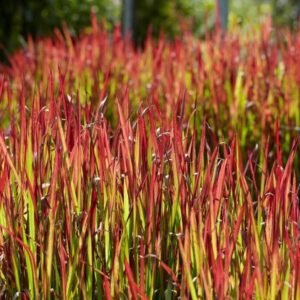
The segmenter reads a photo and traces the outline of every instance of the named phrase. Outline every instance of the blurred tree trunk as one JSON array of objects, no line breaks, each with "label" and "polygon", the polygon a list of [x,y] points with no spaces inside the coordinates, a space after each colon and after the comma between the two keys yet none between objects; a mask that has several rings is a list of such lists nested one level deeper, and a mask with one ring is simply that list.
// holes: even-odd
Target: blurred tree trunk
[{"label": "blurred tree trunk", "polygon": [[217,0],[217,25],[220,26],[221,26],[222,30],[225,31],[227,30],[228,23],[229,5],[229,0]]},{"label": "blurred tree trunk", "polygon": [[122,32],[124,37],[130,36],[131,38],[134,37],[134,4],[135,0],[123,0],[122,13]]}]

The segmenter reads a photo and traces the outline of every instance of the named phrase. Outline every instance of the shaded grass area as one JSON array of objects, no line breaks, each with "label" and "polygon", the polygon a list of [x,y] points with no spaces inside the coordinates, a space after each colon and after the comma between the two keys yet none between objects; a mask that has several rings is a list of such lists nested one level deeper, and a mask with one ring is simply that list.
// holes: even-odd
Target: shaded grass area
[{"label": "shaded grass area", "polygon": [[0,227],[1,264],[0,279],[1,296],[11,297],[20,293],[26,298],[124,298],[141,299],[186,297],[194,299],[252,298],[300,298],[299,199],[299,100],[299,62],[300,37],[286,32],[283,39],[272,38],[268,24],[252,36],[214,36],[200,42],[187,33],[173,44],[162,39],[156,42],[149,38],[143,50],[134,50],[129,43],[123,41],[117,29],[111,38],[93,22],[93,31],[73,41],[67,31],[57,34],[54,40],[29,41],[28,48],[11,56],[11,68],[3,67],[0,79],[1,132],[0,139]]}]

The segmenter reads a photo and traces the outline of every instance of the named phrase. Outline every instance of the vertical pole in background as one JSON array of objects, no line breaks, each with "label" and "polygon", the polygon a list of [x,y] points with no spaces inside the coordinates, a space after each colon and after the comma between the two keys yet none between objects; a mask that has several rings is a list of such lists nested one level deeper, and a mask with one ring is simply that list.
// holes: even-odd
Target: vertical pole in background
[{"label": "vertical pole in background", "polygon": [[218,28],[220,26],[223,31],[226,31],[227,29],[228,23],[229,5],[229,0],[217,0],[216,2],[217,8],[217,19],[216,23]]},{"label": "vertical pole in background", "polygon": [[122,29],[123,37],[128,37],[128,35],[131,39],[133,37],[133,33],[134,7],[134,0],[123,0],[122,19]]}]

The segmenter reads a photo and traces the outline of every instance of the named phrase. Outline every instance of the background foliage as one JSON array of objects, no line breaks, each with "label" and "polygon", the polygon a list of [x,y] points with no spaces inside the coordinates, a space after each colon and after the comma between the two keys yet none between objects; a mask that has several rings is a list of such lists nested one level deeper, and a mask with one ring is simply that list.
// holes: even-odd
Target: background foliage
[{"label": "background foliage", "polygon": [[287,24],[291,25],[295,25],[296,22],[297,24],[297,19],[299,22],[300,10],[300,2],[297,0],[272,0],[273,14],[274,17],[277,23],[283,25]]},{"label": "background foliage", "polygon": [[72,34],[76,34],[83,28],[90,24],[90,12],[92,8],[99,20],[106,20],[105,25],[110,28],[119,19],[117,2],[108,0],[38,0],[27,0],[25,1],[19,0],[13,1],[0,1],[0,32],[1,58],[3,59],[6,51],[11,51],[17,47],[22,46],[26,40],[26,38],[29,34],[34,37],[38,37],[52,34],[54,28],[61,27],[64,23],[67,24],[69,29]]},{"label": "background foliage", "polygon": [[[25,1],[16,0],[14,1],[0,1],[0,59],[2,60],[8,55],[4,53],[10,52],[24,44],[29,34],[35,37],[50,35],[55,27],[61,27],[63,23],[67,24],[71,33],[75,34],[90,24],[90,12],[93,7],[99,20],[103,20],[105,25],[109,29],[121,19],[122,0],[29,0]],[[149,25],[154,36],[158,36],[161,30],[171,37],[179,34],[181,21],[185,19],[187,24],[197,36],[201,36],[214,26],[215,10],[215,0],[174,0],[147,0],[143,1],[135,1],[135,37],[138,42],[144,41]],[[300,13],[300,5],[298,0],[266,0],[262,1],[254,0],[230,0],[229,26],[232,27],[241,24],[245,27],[256,25],[266,14],[272,14],[274,22],[281,25],[295,25]]]}]

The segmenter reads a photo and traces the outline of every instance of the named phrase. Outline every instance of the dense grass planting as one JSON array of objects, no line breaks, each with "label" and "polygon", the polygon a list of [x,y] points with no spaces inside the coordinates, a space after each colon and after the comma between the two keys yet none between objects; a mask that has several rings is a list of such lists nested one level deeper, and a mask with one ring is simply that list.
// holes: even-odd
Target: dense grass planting
[{"label": "dense grass planting", "polygon": [[175,299],[179,297],[183,299],[239,299],[300,299],[299,138],[300,110],[300,34],[285,32],[280,36],[273,35],[268,24],[247,36],[232,33],[226,36],[217,34],[201,42],[187,33],[174,42],[148,39],[143,50],[134,50],[128,41],[123,41],[117,28],[111,38],[93,22],[92,31],[73,41],[68,32],[56,33],[56,37],[28,43],[28,47],[10,56],[11,67],[2,66],[0,80],[0,111],[1,121],[0,152],[0,297],[76,299]]}]

